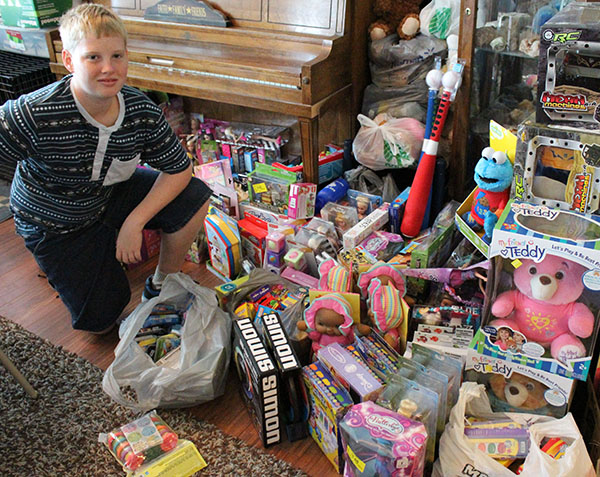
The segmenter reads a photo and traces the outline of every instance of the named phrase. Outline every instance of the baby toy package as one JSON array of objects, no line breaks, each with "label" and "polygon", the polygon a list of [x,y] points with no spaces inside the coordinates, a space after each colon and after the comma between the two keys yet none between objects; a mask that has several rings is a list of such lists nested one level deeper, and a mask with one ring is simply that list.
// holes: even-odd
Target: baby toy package
[{"label": "baby toy package", "polygon": [[585,380],[589,372],[598,326],[598,312],[600,308],[600,244],[597,239],[600,235],[600,217],[515,201],[510,201],[494,232],[489,254],[494,258],[493,272],[489,274],[486,292],[488,299],[484,311],[483,325],[471,343],[471,347],[479,353],[569,378]]}]

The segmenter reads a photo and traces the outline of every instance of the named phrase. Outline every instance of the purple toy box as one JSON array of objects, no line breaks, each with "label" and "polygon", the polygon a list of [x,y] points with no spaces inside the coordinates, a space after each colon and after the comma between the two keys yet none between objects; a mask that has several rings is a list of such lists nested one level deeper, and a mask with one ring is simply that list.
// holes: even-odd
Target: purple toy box
[{"label": "purple toy box", "polygon": [[340,426],[345,463],[344,476],[351,477],[361,476],[420,477],[424,475],[424,460],[427,438],[427,434],[423,424],[405,417],[371,402],[365,402],[355,405],[345,414]]}]

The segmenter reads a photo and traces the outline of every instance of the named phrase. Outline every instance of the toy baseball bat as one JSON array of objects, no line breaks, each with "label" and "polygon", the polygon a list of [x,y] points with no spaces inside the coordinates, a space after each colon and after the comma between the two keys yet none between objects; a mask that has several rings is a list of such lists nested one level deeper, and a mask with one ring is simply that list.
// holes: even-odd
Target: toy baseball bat
[{"label": "toy baseball bat", "polygon": [[[433,121],[435,103],[439,90],[442,85],[442,78],[443,74],[441,70],[441,57],[435,57],[435,68],[429,71],[426,77],[426,83],[429,89],[428,94],[428,103],[426,115],[426,120],[424,136],[424,140],[430,140]],[[429,227],[432,197],[432,193],[430,192],[429,198],[425,214],[421,228],[424,229]],[[420,162],[423,154],[422,151],[418,162]]]},{"label": "toy baseball bat", "polygon": [[431,137],[423,142],[422,155],[411,188],[406,205],[401,227],[401,234],[409,238],[415,237],[421,229],[431,187],[439,143],[450,105],[461,80],[462,64],[457,63],[457,71],[447,71],[442,78],[442,84],[444,88],[435,119],[433,123]]}]

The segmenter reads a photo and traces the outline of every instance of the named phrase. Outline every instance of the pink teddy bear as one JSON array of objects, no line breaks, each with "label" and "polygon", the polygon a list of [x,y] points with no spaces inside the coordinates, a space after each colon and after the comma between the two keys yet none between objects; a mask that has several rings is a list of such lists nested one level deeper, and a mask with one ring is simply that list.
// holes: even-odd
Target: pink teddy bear
[{"label": "pink teddy bear", "polygon": [[540,263],[527,259],[522,260],[523,264],[514,271],[514,282],[517,289],[501,293],[492,306],[492,314],[500,319],[492,321],[491,326],[498,328],[507,326],[522,334],[528,339],[550,349],[551,355],[563,363],[586,355],[585,347],[579,338],[587,338],[592,334],[594,327],[594,316],[587,306],[576,301],[582,293],[584,288],[582,277],[586,270],[583,266],[564,258],[548,254]]}]

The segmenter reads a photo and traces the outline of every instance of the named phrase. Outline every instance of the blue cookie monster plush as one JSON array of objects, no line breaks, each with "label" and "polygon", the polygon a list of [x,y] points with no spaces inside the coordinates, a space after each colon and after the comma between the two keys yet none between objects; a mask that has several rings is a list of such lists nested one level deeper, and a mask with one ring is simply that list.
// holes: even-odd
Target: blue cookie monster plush
[{"label": "blue cookie monster plush", "polygon": [[509,198],[509,191],[513,175],[513,167],[505,152],[497,151],[490,147],[486,147],[482,152],[482,156],[476,165],[474,177],[477,187],[474,194],[471,211],[464,214],[463,218],[470,227],[477,231],[483,228],[485,232],[483,240],[489,243],[494,228]]}]

